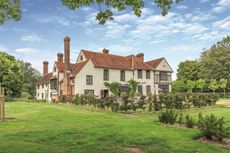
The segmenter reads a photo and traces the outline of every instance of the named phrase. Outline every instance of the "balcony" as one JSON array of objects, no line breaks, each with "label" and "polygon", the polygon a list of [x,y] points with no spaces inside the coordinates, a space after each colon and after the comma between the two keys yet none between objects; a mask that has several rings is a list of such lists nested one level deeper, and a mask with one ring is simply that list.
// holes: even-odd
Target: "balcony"
[{"label": "balcony", "polygon": [[154,81],[156,83],[172,83],[171,76],[172,75],[161,75],[155,74]]}]

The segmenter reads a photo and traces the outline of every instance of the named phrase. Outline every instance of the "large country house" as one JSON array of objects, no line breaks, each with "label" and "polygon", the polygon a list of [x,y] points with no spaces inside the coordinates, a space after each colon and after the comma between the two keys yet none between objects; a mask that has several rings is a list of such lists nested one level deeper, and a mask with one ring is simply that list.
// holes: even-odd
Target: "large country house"
[{"label": "large country house", "polygon": [[127,89],[127,81],[133,79],[140,83],[138,86],[138,93],[145,95],[150,92],[153,94],[158,94],[158,92],[171,92],[171,75],[173,71],[168,63],[165,58],[161,58],[145,62],[144,59],[144,54],[142,53],[136,55],[122,56],[114,55],[110,54],[108,49],[105,49],[101,52],[94,52],[85,50],[81,50],[77,59],[75,63],[70,63],[70,38],[65,36],[64,41],[64,53],[57,53],[57,61],[55,61],[52,72],[48,72],[48,61],[43,61],[43,75],[42,79],[38,82],[36,91],[37,99],[43,99],[49,101],[58,101],[63,97],[67,100],[73,96],[77,94],[84,94],[91,93],[99,97],[105,97],[111,94],[105,86],[103,82],[119,82],[121,85],[121,90]]}]

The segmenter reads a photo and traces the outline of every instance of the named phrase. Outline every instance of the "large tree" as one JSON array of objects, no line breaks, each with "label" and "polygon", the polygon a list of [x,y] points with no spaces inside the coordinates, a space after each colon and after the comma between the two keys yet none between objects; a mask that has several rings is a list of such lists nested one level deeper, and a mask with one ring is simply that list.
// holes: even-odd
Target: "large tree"
[{"label": "large tree", "polygon": [[[114,13],[113,15],[114,10],[121,11],[128,9],[131,9],[132,11],[136,16],[140,17],[145,4],[144,5],[144,0],[61,0],[63,5],[67,7],[72,10],[74,10],[87,6],[92,6],[97,7],[98,11],[96,18],[99,22],[100,24],[104,24],[109,20],[113,20]],[[5,22],[10,19],[19,20],[21,17],[20,0],[0,0],[0,24],[4,23]],[[168,11],[173,4],[181,1],[183,0],[151,0],[161,9],[161,13],[163,16],[167,15]]]},{"label": "large tree", "polygon": [[23,76],[20,70],[20,62],[17,60],[16,60],[14,56],[8,55],[8,54],[4,52],[0,52],[0,82],[6,89],[6,93],[8,97],[20,97],[21,93],[21,89],[23,84]]},{"label": "large tree", "polygon": [[29,95],[24,98],[35,98],[36,92],[36,85],[38,81],[39,80],[41,75],[40,75],[39,71],[38,71],[32,67],[31,63],[26,62],[22,61],[21,60],[20,68],[21,66],[21,71],[23,75],[23,89],[22,87],[23,94],[27,95]]},{"label": "large tree", "polygon": [[200,65],[198,61],[196,60],[188,60],[184,62],[182,62],[178,65],[177,76],[178,80],[187,81],[187,80],[191,80],[193,81],[198,80],[199,76]]},{"label": "large tree", "polygon": [[202,53],[201,60],[201,73],[200,71],[201,76],[199,76],[205,79],[208,80],[214,79],[219,80],[222,78],[224,78],[228,79],[228,83],[227,88],[230,89],[230,47],[230,37],[228,36],[221,41],[214,45],[209,49],[208,49]]}]

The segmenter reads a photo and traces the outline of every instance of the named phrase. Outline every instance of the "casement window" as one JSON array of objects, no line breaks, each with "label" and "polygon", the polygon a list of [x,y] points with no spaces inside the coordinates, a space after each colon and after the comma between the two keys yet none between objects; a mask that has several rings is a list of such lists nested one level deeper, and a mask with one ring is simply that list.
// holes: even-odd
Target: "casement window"
[{"label": "casement window", "polygon": [[125,71],[120,71],[120,81],[125,81]]},{"label": "casement window", "polygon": [[163,81],[168,81],[168,77],[167,72],[160,72],[160,80]]},{"label": "casement window", "polygon": [[146,85],[146,94],[152,93],[151,92],[151,86],[150,85]]},{"label": "casement window", "polygon": [[146,70],[146,79],[150,79],[151,78],[150,74],[150,70]]},{"label": "casement window", "polygon": [[80,59],[81,62],[83,60],[83,56],[81,54]]},{"label": "casement window", "polygon": [[142,79],[142,70],[138,70],[138,79]]},{"label": "casement window", "polygon": [[86,75],[86,85],[93,85],[93,76],[91,75]]},{"label": "casement window", "polygon": [[108,69],[104,69],[103,76],[103,80],[105,81],[109,81],[109,70]]},{"label": "casement window", "polygon": [[138,93],[142,95],[143,93],[142,85],[138,85]]},{"label": "casement window", "polygon": [[165,93],[169,92],[169,85],[161,85],[157,86],[161,89],[160,91]]},{"label": "casement window", "polygon": [[42,100],[44,97],[44,93],[42,93]]},{"label": "casement window", "polygon": [[94,90],[84,90],[84,94],[87,95],[94,95]]},{"label": "casement window", "polygon": [[128,93],[129,88],[128,87],[127,85],[121,85],[120,88],[121,93],[126,92],[124,93]]}]

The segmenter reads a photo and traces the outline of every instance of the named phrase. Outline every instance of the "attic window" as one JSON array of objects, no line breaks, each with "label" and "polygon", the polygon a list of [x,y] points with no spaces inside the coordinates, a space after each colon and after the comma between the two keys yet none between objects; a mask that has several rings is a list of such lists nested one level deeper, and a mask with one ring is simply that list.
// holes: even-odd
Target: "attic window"
[{"label": "attic window", "polygon": [[163,65],[163,67],[166,67],[166,65]]},{"label": "attic window", "polygon": [[81,62],[83,60],[83,56],[81,54],[80,58]]}]

